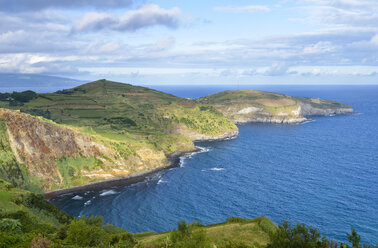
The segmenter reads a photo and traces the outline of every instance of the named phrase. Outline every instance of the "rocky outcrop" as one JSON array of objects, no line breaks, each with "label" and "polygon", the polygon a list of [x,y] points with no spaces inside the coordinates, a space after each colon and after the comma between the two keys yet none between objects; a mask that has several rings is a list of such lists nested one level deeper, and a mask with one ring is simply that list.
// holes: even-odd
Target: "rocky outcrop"
[{"label": "rocky outcrop", "polygon": [[209,141],[226,140],[233,139],[237,137],[238,135],[238,130],[235,131],[227,132],[223,134],[214,136],[212,136],[201,134],[194,134],[190,136],[193,141]]},{"label": "rocky outcrop", "polygon": [[189,129],[186,125],[180,124],[175,126],[173,133],[183,135],[190,138],[193,142],[200,141],[210,141],[225,140],[232,139],[237,137],[239,132],[237,128],[234,130],[225,130],[219,132],[221,133],[218,134],[210,135],[196,132]]},{"label": "rocky outcrop", "polygon": [[239,119],[235,119],[234,122],[236,124],[255,123],[263,123],[282,124],[295,124],[302,123],[308,121],[308,119],[304,117],[296,117],[298,118],[292,117],[287,117],[273,116],[265,117],[267,116],[262,117],[256,116],[252,118]]},{"label": "rocky outcrop", "polygon": [[296,124],[305,122],[311,120],[307,117],[316,116],[330,116],[344,114],[349,114],[354,113],[353,109],[349,107],[336,107],[332,108],[328,107],[324,108],[316,107],[308,103],[300,102],[297,109],[293,110],[289,113],[279,112],[275,115],[270,113],[264,112],[262,108],[250,107],[244,108],[235,113],[232,118],[235,124],[239,124],[256,122],[263,123],[286,124]]},{"label": "rocky outcrop", "polygon": [[308,103],[302,103],[304,102],[300,103],[300,114],[304,116],[329,116],[343,114],[349,114],[354,113],[354,112],[353,108],[349,107],[345,107],[341,108],[340,107],[330,108],[318,108]]},{"label": "rocky outcrop", "polygon": [[77,156],[81,154],[84,156],[95,156],[107,149],[105,147],[92,141],[90,135],[78,134],[73,131],[41,120],[15,111],[0,109],[0,118],[6,122],[8,128],[7,132],[13,152],[19,162],[25,164],[30,174],[36,177],[45,179],[49,184],[53,181],[59,182],[62,178],[56,164],[56,159],[66,156]]}]

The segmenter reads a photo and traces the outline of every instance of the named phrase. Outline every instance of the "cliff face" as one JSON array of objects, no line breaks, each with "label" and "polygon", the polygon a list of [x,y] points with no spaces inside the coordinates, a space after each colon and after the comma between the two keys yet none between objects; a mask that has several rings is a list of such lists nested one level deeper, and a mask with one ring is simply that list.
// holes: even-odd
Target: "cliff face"
[{"label": "cliff face", "polygon": [[343,114],[349,114],[354,113],[354,112],[353,108],[349,107],[330,107],[322,108],[316,107],[308,103],[303,102],[299,105],[301,106],[300,113],[304,116],[329,116]]},{"label": "cliff face", "polygon": [[[8,137],[10,146],[15,157],[18,163],[25,165],[29,176],[40,179],[42,183],[40,186],[45,190],[74,186],[94,181],[127,175],[136,172],[153,169],[167,165],[167,160],[163,152],[154,150],[147,147],[136,148],[134,153],[127,154],[119,150],[115,149],[115,144],[103,144],[97,141],[90,135],[77,132],[71,129],[60,126],[35,117],[12,110],[0,109],[0,119],[6,123],[7,130],[5,135]],[[126,146],[128,144],[116,144]]]}]

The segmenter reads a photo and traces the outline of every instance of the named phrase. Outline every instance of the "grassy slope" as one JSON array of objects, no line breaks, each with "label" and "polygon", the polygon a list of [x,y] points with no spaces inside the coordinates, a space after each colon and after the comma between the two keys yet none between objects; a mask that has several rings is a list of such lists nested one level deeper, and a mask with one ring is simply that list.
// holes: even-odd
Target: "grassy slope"
[{"label": "grassy slope", "polygon": [[[206,226],[205,225],[206,235],[210,242],[211,243],[217,246],[223,245],[228,241],[232,241],[238,243],[243,243],[252,247],[265,247],[269,241],[269,233],[274,231],[277,227],[272,221],[265,217],[258,217],[254,219],[230,218],[225,222]],[[156,245],[164,243],[170,237],[170,232],[156,234],[152,233],[136,234],[136,239],[144,245]]]},{"label": "grassy slope", "polygon": [[13,187],[13,185],[5,181],[0,179],[0,219],[5,218],[10,218],[19,220],[21,222],[23,231],[28,232],[38,229],[51,232],[59,228],[64,224],[69,222],[72,218],[61,211],[53,205],[45,201],[43,197],[22,189]]}]

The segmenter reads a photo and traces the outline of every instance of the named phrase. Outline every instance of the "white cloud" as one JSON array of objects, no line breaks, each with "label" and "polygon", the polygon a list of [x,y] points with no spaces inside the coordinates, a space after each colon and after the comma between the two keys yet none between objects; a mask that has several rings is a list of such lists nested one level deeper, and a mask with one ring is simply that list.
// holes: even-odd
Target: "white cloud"
[{"label": "white cloud", "polygon": [[[301,9],[307,11],[307,20],[313,23],[319,23],[327,25],[362,26],[377,26],[378,22],[378,1],[358,0],[336,0],[332,1],[320,0],[306,0],[304,1],[296,1],[299,5]],[[304,6],[303,3],[307,3]]]},{"label": "white cloud", "polygon": [[138,9],[128,11],[122,16],[115,16],[114,14],[93,12],[85,14],[82,18],[74,23],[72,30],[74,33],[81,32],[98,31],[106,29],[120,31],[135,31],[142,28],[154,26],[165,26],[171,28],[175,28],[179,26],[180,22],[180,16],[181,12],[179,8],[173,8],[168,10],[161,8],[155,4],[146,4]]},{"label": "white cloud", "polygon": [[72,28],[73,33],[74,32],[91,31],[104,29],[108,27],[109,26],[116,24],[117,22],[116,18],[112,15],[108,13],[104,13],[90,12],[91,13],[86,13],[81,19],[75,22]]},{"label": "white cloud", "polygon": [[154,4],[146,4],[139,9],[130,11],[120,18],[119,25],[118,23],[117,29],[123,31],[131,30],[133,31],[145,27],[159,25],[165,26],[173,28],[178,26],[180,21],[179,22],[179,17],[181,13],[180,9],[176,7],[169,10],[162,9],[158,5]]},{"label": "white cloud", "polygon": [[281,76],[287,74],[289,71],[289,67],[286,63],[280,62],[282,63],[275,63],[269,67],[265,69],[263,69],[262,74],[266,76]]},{"label": "white cloud", "polygon": [[371,39],[370,42],[375,45],[378,45],[378,34],[374,35]]},{"label": "white cloud", "polygon": [[116,51],[120,48],[120,45],[118,43],[114,42],[105,42],[107,43],[101,42],[93,42],[95,43],[90,43],[86,49],[85,48],[84,53],[88,54],[105,54],[112,53]]},{"label": "white cloud", "polygon": [[317,54],[330,52],[335,51],[336,48],[331,42],[327,41],[320,41],[318,42],[305,47],[302,51],[306,54]]},{"label": "white cloud", "polygon": [[166,50],[170,48],[174,45],[175,41],[176,40],[172,37],[167,37],[169,38],[162,39],[158,41],[149,48],[150,51],[161,51]]},{"label": "white cloud", "polygon": [[258,5],[250,5],[246,6],[223,6],[215,7],[214,10],[217,11],[224,12],[243,13],[243,12],[247,13],[262,12],[266,12],[271,10],[268,6]]},{"label": "white cloud", "polygon": [[0,11],[10,11],[14,12],[27,11],[33,11],[45,9],[50,8],[62,8],[71,9],[87,7],[102,8],[118,8],[130,6],[134,2],[131,0],[32,0],[34,1],[28,0],[0,0]]}]

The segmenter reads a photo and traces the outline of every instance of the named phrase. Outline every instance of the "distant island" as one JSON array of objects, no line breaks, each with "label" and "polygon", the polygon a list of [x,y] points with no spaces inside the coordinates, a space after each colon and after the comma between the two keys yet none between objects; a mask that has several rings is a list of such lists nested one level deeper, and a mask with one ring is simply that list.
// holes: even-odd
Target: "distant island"
[{"label": "distant island", "polygon": [[1,159],[0,172],[1,178],[19,187],[37,192],[45,192],[47,197],[53,197],[57,194],[135,182],[142,180],[150,173],[175,165],[180,155],[196,150],[193,141],[230,139],[238,136],[237,124],[251,122],[260,122],[284,124],[294,124],[308,121],[309,116],[320,115],[324,116],[353,113],[353,109],[349,105],[327,100],[288,96],[281,94],[250,90],[226,91],[192,100],[178,97],[152,89],[104,80],[100,80],[70,89],[49,93],[39,94],[29,91],[0,94],[0,144],[3,148],[0,152]]}]

